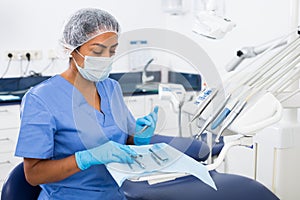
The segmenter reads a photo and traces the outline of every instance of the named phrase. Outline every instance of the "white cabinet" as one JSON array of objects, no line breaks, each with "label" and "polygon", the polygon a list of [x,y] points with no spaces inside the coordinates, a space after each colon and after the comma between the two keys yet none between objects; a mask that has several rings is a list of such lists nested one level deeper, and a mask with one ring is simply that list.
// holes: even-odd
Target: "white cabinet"
[{"label": "white cabinet", "polygon": [[145,115],[145,96],[127,96],[123,98],[127,106],[133,115],[137,118]]},{"label": "white cabinet", "polygon": [[158,114],[158,118],[156,130],[156,134],[167,135],[173,136],[177,136],[179,135],[178,128],[178,113],[175,112],[170,102],[165,100],[160,100],[158,96],[159,95],[147,95],[145,98],[145,109],[147,114],[153,111],[154,107],[157,106],[159,107]]},{"label": "white cabinet", "polygon": [[[152,112],[155,106],[159,106],[157,126],[156,129],[156,134],[166,135],[173,136],[179,136],[178,113],[171,102],[166,100],[160,100],[158,95],[142,95],[140,96],[128,96],[124,97],[125,102],[129,109],[136,118],[144,116]],[[183,136],[189,137],[191,135],[191,131],[188,123],[189,121],[188,115],[183,112],[181,117],[182,123],[181,122],[183,132]],[[188,94],[191,95],[193,94]]]},{"label": "white cabinet", "polygon": [[0,191],[1,193],[3,183],[9,173],[13,168],[15,166],[22,161],[22,159],[14,156],[14,153],[18,135],[20,123],[19,114],[20,116],[20,106],[18,105],[9,105],[1,106],[0,104]]},{"label": "white cabinet", "polygon": [[18,105],[9,105],[1,106],[0,104],[0,130],[5,129],[18,128],[20,123],[19,114],[20,116],[20,106]]}]

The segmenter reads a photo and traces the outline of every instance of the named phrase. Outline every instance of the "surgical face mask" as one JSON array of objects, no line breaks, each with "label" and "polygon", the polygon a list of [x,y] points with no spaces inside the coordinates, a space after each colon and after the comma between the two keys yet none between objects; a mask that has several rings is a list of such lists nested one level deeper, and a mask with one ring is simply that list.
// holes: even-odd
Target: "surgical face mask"
[{"label": "surgical face mask", "polygon": [[77,51],[78,54],[84,58],[84,68],[83,68],[79,66],[74,58],[73,59],[77,68],[79,72],[83,77],[84,78],[90,81],[95,82],[102,81],[108,78],[110,73],[112,69],[113,56],[111,57],[98,57],[88,56],[84,56]]}]

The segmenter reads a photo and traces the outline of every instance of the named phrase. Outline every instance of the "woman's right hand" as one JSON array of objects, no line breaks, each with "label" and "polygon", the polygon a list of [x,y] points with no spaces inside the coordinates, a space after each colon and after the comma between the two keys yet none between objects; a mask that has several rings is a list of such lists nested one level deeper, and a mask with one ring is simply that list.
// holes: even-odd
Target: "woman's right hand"
[{"label": "woman's right hand", "polygon": [[81,170],[84,170],[94,165],[105,164],[113,162],[126,163],[133,163],[133,161],[132,156],[136,156],[136,152],[129,148],[129,146],[117,143],[113,141],[109,141],[99,146],[88,150],[76,152],[75,155],[76,162],[78,166]]}]

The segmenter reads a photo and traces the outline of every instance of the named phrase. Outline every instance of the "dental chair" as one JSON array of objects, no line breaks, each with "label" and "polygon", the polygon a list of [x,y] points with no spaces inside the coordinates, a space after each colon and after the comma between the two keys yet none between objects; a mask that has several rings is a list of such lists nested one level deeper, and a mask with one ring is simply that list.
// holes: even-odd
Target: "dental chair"
[{"label": "dental chair", "polygon": [[38,197],[41,190],[42,189],[38,186],[33,186],[31,185],[26,181],[24,172],[23,163],[20,163],[12,170],[3,185],[1,196],[1,200],[36,200]]},{"label": "dental chair", "polygon": [[[279,200],[274,194],[261,184],[253,180],[241,176],[226,174],[222,174],[212,170],[210,173],[218,188],[217,192],[196,178],[190,175],[165,182],[152,185],[149,185],[147,181],[135,182],[127,180],[123,183],[122,188],[128,200],[159,200],[168,200],[187,199],[191,200],[195,199],[216,200],[220,199],[241,200],[259,199],[270,200]],[[3,185],[1,196],[1,200],[33,200],[37,199],[41,189],[39,186],[32,186],[26,181],[22,162],[13,169]],[[204,143],[190,138],[175,138],[167,136],[157,135],[152,138],[151,143],[160,142],[166,142],[190,156],[199,161],[203,161],[208,158],[209,152],[208,146]],[[186,144],[190,145],[186,149]]]},{"label": "dental chair", "polygon": [[156,184],[150,186],[147,181],[138,182],[134,182],[127,180],[123,183],[122,187],[128,200],[176,200],[180,200],[184,199],[191,200],[222,200],[220,199],[229,200],[280,200],[273,193],[264,186],[256,181],[248,178],[237,175],[219,173],[215,171],[210,171],[210,174],[216,185],[219,190],[216,191],[198,179],[191,175],[183,177],[178,178],[174,180]]},{"label": "dental chair", "polygon": [[[214,170],[211,170],[210,174],[216,185],[218,190],[216,191],[195,177],[191,175],[177,178],[173,180],[150,185],[147,181],[139,181],[139,182],[127,180],[123,183],[122,188],[128,200],[180,200],[184,199],[193,200],[198,200],[202,199],[207,200],[217,200],[221,199],[236,200],[261,200],[278,200],[280,199],[267,188],[255,180],[245,177],[237,175],[221,173]],[[188,155],[198,161],[205,161],[209,155],[209,147],[204,143],[196,143],[200,141],[189,138],[181,138],[159,135],[155,135],[152,139],[150,143],[165,142]],[[212,152],[212,156],[217,156],[224,146],[223,137],[221,137],[220,142],[213,147]],[[200,139],[204,142],[206,141],[207,134],[202,134]],[[192,144],[187,148],[186,148],[188,144]]]}]

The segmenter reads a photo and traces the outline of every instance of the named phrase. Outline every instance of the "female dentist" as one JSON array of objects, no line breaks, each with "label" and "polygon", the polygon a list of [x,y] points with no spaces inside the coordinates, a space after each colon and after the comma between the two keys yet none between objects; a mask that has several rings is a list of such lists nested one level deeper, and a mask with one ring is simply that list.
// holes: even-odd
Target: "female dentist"
[{"label": "female dentist", "polygon": [[42,189],[38,199],[64,199],[115,200],[126,199],[124,194],[107,170],[105,164],[112,162],[127,163],[132,163],[136,153],[126,145],[131,144],[139,145],[148,144],[155,130],[157,118],[157,108],[147,116],[135,120],[123,101],[122,92],[118,83],[108,77],[110,72],[113,59],[118,43],[118,37],[120,33],[120,28],[118,23],[112,15],[100,9],[89,8],[79,10],[72,15],[65,25],[63,31],[62,43],[70,53],[69,68],[61,74],[54,76],[29,90],[23,98],[21,106],[21,125],[15,156],[24,157],[24,168],[26,179],[31,185],[40,185]]}]

